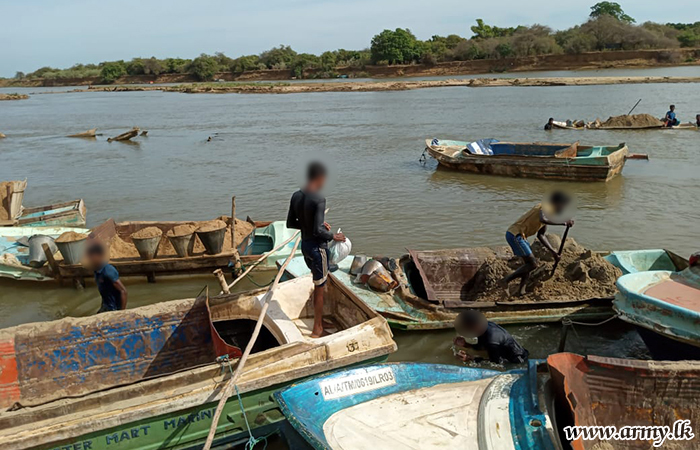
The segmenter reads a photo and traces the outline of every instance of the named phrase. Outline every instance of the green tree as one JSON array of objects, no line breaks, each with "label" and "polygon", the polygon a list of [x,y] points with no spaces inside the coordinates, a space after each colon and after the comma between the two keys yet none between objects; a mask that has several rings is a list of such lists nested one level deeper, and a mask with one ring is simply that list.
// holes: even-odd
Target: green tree
[{"label": "green tree", "polygon": [[477,19],[477,25],[471,27],[471,30],[474,35],[473,38],[476,39],[483,39],[512,36],[517,29],[512,27],[504,28],[489,25],[484,23],[483,19]]},{"label": "green tree", "polygon": [[290,46],[279,45],[279,47],[275,47],[260,54],[259,61],[269,69],[284,69],[291,66],[297,54]]},{"label": "green tree", "polygon": [[242,56],[233,60],[233,61],[229,68],[234,73],[241,73],[245,71],[254,70],[258,68],[259,61],[259,57],[256,55],[249,55],[247,56]]},{"label": "green tree", "polygon": [[140,58],[133,58],[126,66],[126,71],[128,75],[141,75],[145,73],[145,68],[143,60]]},{"label": "green tree", "polygon": [[320,67],[320,60],[318,56],[311,54],[306,53],[302,53],[297,55],[293,61],[292,61],[289,67],[293,73],[296,78],[304,78],[304,71],[308,69],[314,69]]},{"label": "green tree", "polygon": [[193,60],[188,67],[188,72],[196,77],[200,81],[208,81],[213,79],[218,69],[218,65],[216,59],[213,57],[202,53],[201,55]]},{"label": "green tree", "polygon": [[385,61],[389,64],[404,64],[418,61],[421,55],[422,48],[421,44],[409,30],[397,28],[395,31],[385,30],[373,37],[370,49],[372,62],[376,64],[381,61]]},{"label": "green tree", "polygon": [[192,62],[190,60],[178,58],[168,58],[164,61],[165,71],[168,73],[183,73],[187,70],[187,66]]},{"label": "green tree", "polygon": [[591,10],[590,17],[594,19],[605,15],[613,17],[619,21],[627,23],[636,23],[635,19],[625,13],[620,5],[617,2],[603,1],[596,4],[590,8]]},{"label": "green tree", "polygon": [[150,57],[152,58],[142,60],[143,65],[144,73],[148,75],[158,75],[164,72],[164,68],[162,62],[154,57]]},{"label": "green tree", "polygon": [[126,70],[126,66],[123,61],[115,61],[113,62],[107,62],[103,64],[101,70],[100,75],[102,82],[109,84],[114,82],[119,78],[127,74]]},{"label": "green tree", "polygon": [[26,76],[24,72],[18,71],[17,71],[14,77],[17,80],[23,80]]}]

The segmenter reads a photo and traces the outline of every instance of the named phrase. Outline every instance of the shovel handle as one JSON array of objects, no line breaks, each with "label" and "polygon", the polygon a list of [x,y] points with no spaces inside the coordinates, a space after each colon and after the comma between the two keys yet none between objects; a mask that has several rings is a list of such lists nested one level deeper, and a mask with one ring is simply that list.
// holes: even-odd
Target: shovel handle
[{"label": "shovel handle", "polygon": [[[561,256],[563,252],[564,247],[568,234],[570,228],[572,228],[568,225],[567,225],[562,237],[562,238],[558,252],[558,256]],[[553,275],[559,263],[558,259],[554,264],[552,271]]]}]

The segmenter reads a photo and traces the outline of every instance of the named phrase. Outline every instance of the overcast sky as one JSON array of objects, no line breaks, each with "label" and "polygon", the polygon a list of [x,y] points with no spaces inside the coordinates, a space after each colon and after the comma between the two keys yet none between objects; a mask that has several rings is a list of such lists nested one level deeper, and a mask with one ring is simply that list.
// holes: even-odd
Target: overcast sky
[{"label": "overcast sky", "polygon": [[[278,44],[291,45],[296,51],[316,53],[336,48],[359,49],[368,47],[372,36],[386,28],[409,28],[422,40],[436,34],[445,35],[454,33],[467,37],[476,18],[483,18],[487,23],[502,26],[539,23],[562,29],[582,22],[587,18],[590,5],[585,2],[555,2],[551,0],[502,0],[481,2],[465,0],[258,0],[241,1],[229,0],[111,0],[0,0],[0,76],[13,76],[16,71],[31,72],[42,66],[65,68],[77,63],[96,63],[100,61],[154,56],[191,58],[200,54],[221,51],[232,57],[244,54],[256,54]],[[671,3],[646,0],[622,1],[623,8],[640,23],[649,20],[660,22],[692,22],[700,20],[700,4],[695,0],[675,0]]]}]

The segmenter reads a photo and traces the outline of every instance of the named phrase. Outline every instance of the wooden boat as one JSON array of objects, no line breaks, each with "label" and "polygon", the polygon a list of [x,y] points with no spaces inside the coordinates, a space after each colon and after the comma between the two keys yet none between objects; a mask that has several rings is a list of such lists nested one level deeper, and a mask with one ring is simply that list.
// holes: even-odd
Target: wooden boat
[{"label": "wooden boat", "polygon": [[[354,276],[349,273],[353,257],[349,256],[339,264],[339,269],[335,274],[338,280],[349,288],[366,303],[386,318],[392,328],[410,330],[451,329],[458,313],[467,309],[479,309],[490,320],[500,324],[543,323],[558,322],[565,318],[580,321],[593,321],[607,319],[613,314],[611,297],[604,298],[574,299],[563,301],[543,301],[538,303],[513,301],[493,302],[475,302],[465,300],[466,289],[479,268],[490,258],[511,259],[513,254],[507,246],[490,248],[467,248],[421,251],[411,250],[397,261],[391,276],[400,284],[393,292],[385,293],[375,292],[366,286],[353,283]],[[290,262],[287,272],[290,277],[307,275],[309,271],[303,259],[299,256]],[[608,261],[620,268],[618,258],[629,266],[632,252],[611,252],[616,256]],[[643,258],[641,252],[635,260],[638,269],[648,269],[644,264],[662,264],[651,257]]]},{"label": "wooden boat", "polygon": [[667,440],[659,447],[653,447],[653,439],[643,440],[584,440],[580,438],[570,444],[573,450],[590,450],[599,449],[622,450],[664,448],[698,449],[698,436],[700,432],[700,412],[697,402],[700,397],[700,363],[685,361],[680,363],[664,361],[644,361],[590,356],[586,357],[568,353],[561,353],[550,356],[547,361],[556,399],[557,429],[562,429],[567,426],[615,426],[619,430],[623,427],[641,427],[666,426],[672,429],[677,420],[688,420],[696,439],[689,441]]},{"label": "wooden boat", "polygon": [[577,143],[571,144],[499,142],[495,140],[489,139],[474,142],[434,139],[426,141],[426,150],[441,166],[455,170],[482,174],[529,178],[535,178],[576,181],[607,181],[622,172],[629,151],[624,142],[616,147],[608,146],[581,146]]},{"label": "wooden boat", "polygon": [[586,129],[585,124],[581,121],[571,122],[571,125],[566,121],[554,121],[552,126],[556,129],[577,130],[582,130]]},{"label": "wooden boat", "polygon": [[275,393],[275,397],[292,426],[317,450],[404,449],[449,449],[522,450],[529,449],[554,450],[557,440],[552,423],[538,398],[535,362],[531,362],[531,377],[525,369],[503,373],[492,370],[433,364],[399,363],[377,365],[338,372],[299,383]]},{"label": "wooden boat", "polygon": [[81,132],[74,134],[69,135],[66,137],[81,138],[95,138],[96,134],[97,128],[93,128],[83,132]]},{"label": "wooden boat", "polygon": [[682,271],[676,272],[659,270],[627,274],[618,279],[617,284],[620,294],[615,298],[614,307],[621,319],[634,325],[652,354],[657,359],[677,360],[682,359],[700,359],[700,266],[692,266]]},{"label": "wooden boat", "polygon": [[83,200],[80,199],[72,201],[37,207],[24,208],[21,215],[17,221],[17,225],[22,226],[43,226],[84,227],[86,223],[87,208]]},{"label": "wooden boat", "polygon": [[[83,318],[66,318],[56,321],[22,325],[0,331],[0,441],[4,450],[61,448],[99,450],[117,448],[142,449],[171,449],[200,448],[206,438],[222,389],[230,378],[241,348],[247,344],[262,306],[262,297],[266,289],[251,292],[210,298],[204,295],[194,299],[179,300],[128,310],[105,313]],[[332,334],[316,339],[309,338],[313,309],[311,298],[313,283],[309,276],[280,284],[274,295],[263,323],[263,330],[237,384],[240,401],[234,396],[227,400],[214,442],[215,447],[227,448],[248,438],[247,423],[256,437],[261,437],[283,426],[283,417],[271,394],[294,381],[339,368],[383,360],[397,348],[386,321],[330,276],[323,317],[334,324]]]},{"label": "wooden boat", "polygon": [[44,235],[55,239],[65,232],[72,231],[80,233],[89,233],[88,229],[75,228],[71,227],[42,227],[24,226],[22,227],[4,227],[0,228],[0,278],[7,278],[15,280],[44,281],[53,279],[47,266],[36,268],[29,266],[29,248],[17,241],[31,238],[37,235]]},{"label": "wooden boat", "polygon": [[[157,227],[163,231],[163,236],[157,257],[151,260],[141,260],[134,247],[128,257],[112,257],[111,262],[117,269],[121,276],[144,276],[153,282],[157,276],[174,275],[187,275],[201,273],[210,273],[215,269],[228,267],[236,255],[237,250],[243,265],[253,262],[262,255],[292,236],[294,230],[288,230],[283,222],[252,222],[255,227],[252,232],[235,242],[236,251],[230,244],[230,237],[227,232],[228,247],[225,246],[221,253],[214,255],[204,254],[204,248],[196,248],[192,256],[178,257],[165,236],[170,229],[181,224],[195,224],[199,222],[148,222],[150,221],[116,223],[111,219],[91,231],[93,236],[105,243],[112,242],[115,237],[119,237],[121,247],[125,246],[132,247],[131,234],[145,227]],[[75,283],[84,284],[84,279],[92,277],[92,269],[80,264],[70,266],[59,260],[55,269],[61,281],[71,280]],[[258,267],[265,268],[275,268],[276,260],[287,258],[293,247],[293,242],[282,248]],[[226,217],[225,221],[230,222],[230,218]]]},{"label": "wooden boat", "polygon": [[623,274],[657,270],[674,271],[680,271],[688,267],[688,261],[680,256],[670,251],[662,249],[650,249],[646,250],[614,251],[605,256],[604,259],[622,270]]}]

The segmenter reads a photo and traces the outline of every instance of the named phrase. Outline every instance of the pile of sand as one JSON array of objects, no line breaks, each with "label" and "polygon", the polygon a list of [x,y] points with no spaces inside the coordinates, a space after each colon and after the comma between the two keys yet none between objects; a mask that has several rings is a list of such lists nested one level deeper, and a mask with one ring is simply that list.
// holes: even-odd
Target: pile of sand
[{"label": "pile of sand", "polygon": [[157,227],[151,226],[153,227],[149,227],[143,228],[135,232],[131,235],[132,239],[146,239],[158,237],[162,235],[163,233],[161,229]]},{"label": "pile of sand", "polygon": [[[200,222],[200,228],[196,222],[186,223],[178,225],[167,232],[167,236],[174,236],[183,235],[196,229],[199,231],[203,225],[210,224],[212,230],[226,228],[222,252],[232,252],[234,247],[231,242],[231,238],[230,227],[227,226],[228,217],[223,217],[209,222]],[[112,238],[109,246],[110,259],[138,259],[139,255],[133,243],[129,241],[129,237],[126,236],[123,238],[117,235]],[[235,226],[235,245],[238,246],[254,229],[254,225],[248,222],[236,219]],[[164,258],[177,257],[177,253],[168,239],[161,239],[157,254],[159,258]],[[205,253],[205,249],[199,238],[195,235],[194,239],[193,256],[201,255]],[[146,228],[138,231],[130,236],[138,238],[137,234],[145,233]],[[154,227],[149,227],[157,230],[162,233],[161,229]],[[155,233],[150,231],[148,234]]]},{"label": "pile of sand", "polygon": [[210,232],[220,230],[227,227],[227,224],[224,220],[216,219],[211,221],[203,223],[197,227],[196,232]]},{"label": "pile of sand", "polygon": [[178,225],[174,227],[168,231],[167,236],[172,237],[178,237],[191,235],[195,232],[196,226],[192,224],[181,224],[183,225]]},{"label": "pile of sand", "polygon": [[[616,293],[615,282],[622,272],[600,256],[583,247],[570,238],[566,243],[559,266],[552,277],[551,273],[554,261],[552,255],[537,241],[532,245],[533,251],[538,260],[539,267],[532,274],[528,282],[527,295],[520,297],[516,295],[520,280],[513,280],[508,287],[508,294],[500,284],[500,280],[522,264],[521,258],[512,258],[511,260],[491,259],[482,265],[470,283],[467,300],[488,302],[499,301],[568,301],[610,297]],[[547,236],[553,247],[559,249],[560,237],[548,234]]]},{"label": "pile of sand", "polygon": [[88,236],[87,234],[79,233],[72,231],[68,231],[60,235],[55,241],[59,243],[66,243],[79,241],[87,238]]},{"label": "pile of sand", "polygon": [[602,123],[597,119],[594,126],[597,128],[611,128],[624,127],[633,128],[656,127],[661,127],[664,123],[657,118],[656,118],[648,114],[639,114],[635,115],[628,115],[614,116]]}]

